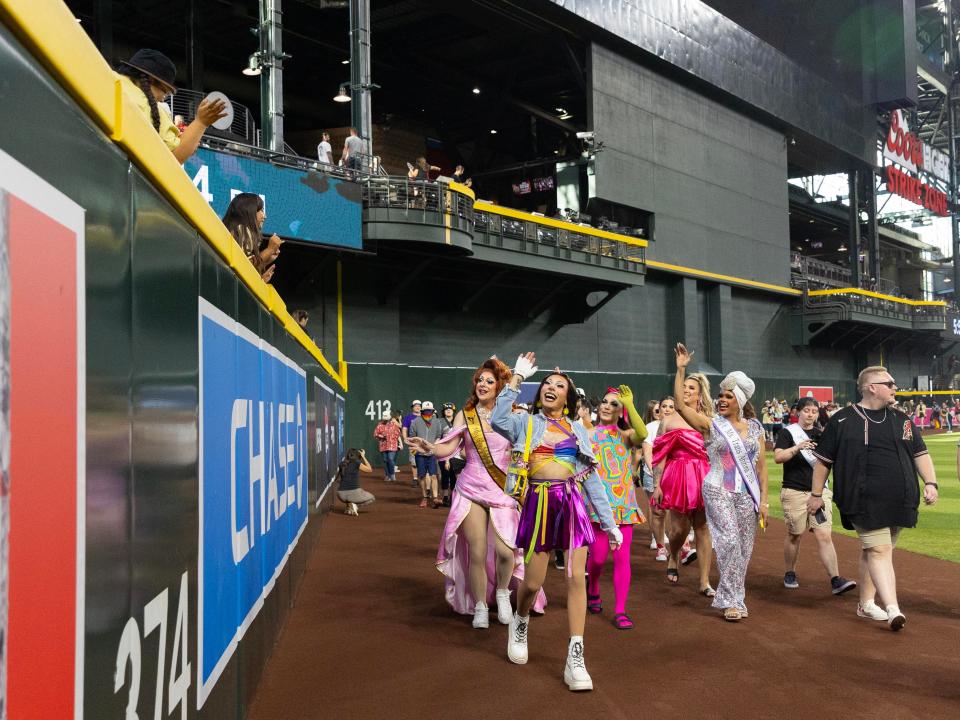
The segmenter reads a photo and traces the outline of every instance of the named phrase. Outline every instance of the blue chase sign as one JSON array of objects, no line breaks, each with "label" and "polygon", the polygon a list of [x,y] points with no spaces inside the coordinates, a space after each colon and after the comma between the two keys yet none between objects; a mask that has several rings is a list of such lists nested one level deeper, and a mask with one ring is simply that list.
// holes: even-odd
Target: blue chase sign
[{"label": "blue chase sign", "polygon": [[272,346],[205,300],[199,297],[199,449],[198,648],[198,709],[202,706],[277,579],[308,521],[307,392],[306,372]]},{"label": "blue chase sign", "polygon": [[201,148],[184,165],[185,170],[202,195],[221,218],[232,199],[239,193],[246,192],[261,195],[267,215],[263,230],[266,235],[275,233],[284,238],[319,244],[362,249],[362,204],[359,185],[318,171],[305,171],[277,166],[262,160]]}]

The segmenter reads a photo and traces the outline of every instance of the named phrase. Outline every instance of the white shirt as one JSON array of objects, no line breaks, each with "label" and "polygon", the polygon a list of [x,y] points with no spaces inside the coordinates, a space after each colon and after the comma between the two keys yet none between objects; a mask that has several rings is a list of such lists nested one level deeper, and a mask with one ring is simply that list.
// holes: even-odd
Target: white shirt
[{"label": "white shirt", "polygon": [[332,148],[329,142],[324,140],[319,143],[317,150],[319,161],[326,164],[333,164],[332,155]]},{"label": "white shirt", "polygon": [[648,432],[647,436],[643,442],[651,445],[652,446],[656,438],[659,429],[660,421],[658,420],[646,424]]}]

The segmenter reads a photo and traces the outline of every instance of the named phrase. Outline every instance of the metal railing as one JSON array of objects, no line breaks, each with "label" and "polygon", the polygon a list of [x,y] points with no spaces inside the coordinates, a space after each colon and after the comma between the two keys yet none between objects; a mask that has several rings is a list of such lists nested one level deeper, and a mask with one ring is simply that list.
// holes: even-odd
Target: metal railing
[{"label": "metal railing", "polygon": [[504,238],[533,242],[541,245],[634,262],[643,262],[645,258],[645,247],[626,243],[585,232],[578,232],[571,223],[571,227],[560,227],[538,223],[536,220],[515,218],[483,210],[476,210],[474,223],[475,227],[475,239],[487,245],[501,245]]},{"label": "metal railing", "polygon": [[452,214],[473,225],[475,216],[473,205],[474,201],[471,196],[452,188],[446,183],[413,180],[397,176],[372,175],[365,178],[362,187],[362,197],[365,208],[379,208],[402,209],[414,215],[420,213],[425,224],[433,224],[434,218],[427,218],[427,214]]},{"label": "metal railing", "polygon": [[829,306],[835,306],[839,303],[855,311],[890,319],[897,319],[909,321],[934,322],[944,323],[946,316],[946,308],[941,305],[914,305],[887,299],[852,293],[837,293],[822,295],[806,295],[803,301],[805,306],[811,309],[819,309]]},{"label": "metal railing", "polygon": [[340,178],[355,180],[375,174],[379,168],[380,161],[378,156],[364,156],[359,170],[352,170],[341,166],[328,164],[290,152],[277,152],[255,145],[207,134],[201,141],[201,146],[216,151],[245,156],[270,162],[276,165],[306,171],[321,171]]},{"label": "metal railing", "polygon": [[[814,285],[824,288],[844,288],[852,286],[852,276],[849,269],[835,264],[803,256],[799,253],[791,253],[791,272],[795,277],[792,282],[793,286],[798,287]],[[901,286],[890,280],[882,278],[875,282],[864,282],[864,289],[895,296],[902,296]]]},{"label": "metal railing", "polygon": [[[234,117],[229,129],[220,132],[228,133],[242,139],[251,144],[255,143],[257,138],[257,131],[252,115],[246,106],[231,100],[234,111]],[[195,118],[197,109],[206,94],[188,89],[178,88],[176,93],[172,99],[171,108],[174,119],[178,115],[182,116],[188,125]],[[218,132],[215,128],[212,132]]]}]

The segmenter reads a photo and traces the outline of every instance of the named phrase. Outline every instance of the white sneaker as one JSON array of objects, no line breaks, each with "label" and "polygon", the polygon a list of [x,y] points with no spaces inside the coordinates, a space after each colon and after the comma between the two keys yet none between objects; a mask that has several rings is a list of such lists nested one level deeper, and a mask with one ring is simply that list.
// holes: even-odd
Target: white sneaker
[{"label": "white sneaker", "polygon": [[489,611],[487,605],[482,602],[478,602],[475,606],[474,614],[472,624],[473,628],[480,629],[485,629],[489,627]]},{"label": "white sneaker", "polygon": [[511,619],[508,628],[508,635],[507,654],[510,661],[516,664],[526,664],[528,659],[528,644],[527,640],[529,620],[529,616],[526,618],[522,618],[518,615],[514,614]]},{"label": "white sneaker", "polygon": [[571,691],[588,691],[593,689],[592,679],[586,669],[583,654],[583,643],[582,638],[574,637],[570,640],[564,673],[564,680]]},{"label": "white sneaker", "polygon": [[657,553],[654,559],[659,562],[666,562],[668,559],[668,552],[665,546],[661,546],[657,548]]},{"label": "white sneaker", "polygon": [[906,618],[896,605],[887,606],[887,621],[890,628],[894,632],[898,631],[904,627],[906,620]]},{"label": "white sneaker", "polygon": [[509,589],[498,589],[496,592],[496,598],[498,619],[501,624],[509,625],[513,614]]},{"label": "white sneaker", "polygon": [[649,549],[654,550],[656,550],[658,546],[656,540],[657,539],[652,536],[651,537],[649,547]]},{"label": "white sneaker", "polygon": [[857,616],[878,621],[888,621],[888,614],[872,601],[866,603],[858,604],[857,611]]}]

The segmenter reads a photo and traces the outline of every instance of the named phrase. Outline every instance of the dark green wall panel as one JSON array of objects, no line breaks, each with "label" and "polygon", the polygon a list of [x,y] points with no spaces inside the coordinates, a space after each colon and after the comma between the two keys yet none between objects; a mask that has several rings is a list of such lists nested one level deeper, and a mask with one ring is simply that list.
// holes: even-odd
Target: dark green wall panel
[{"label": "dark green wall panel", "polygon": [[[329,501],[311,511],[306,529],[260,612],[199,713],[197,703],[198,383],[198,297],[204,297],[305,369],[309,388],[319,372],[327,385],[335,385],[307,352],[289,336],[197,234],[114,145],[99,131],[5,30],[0,27],[0,147],[86,210],[87,469],[84,706],[86,719],[122,717],[131,677],[116,694],[113,687],[118,644],[127,620],[137,620],[141,633],[139,718],[153,717],[157,669],[158,632],[144,635],[144,606],[167,590],[165,679],[162,696],[166,698],[182,574],[188,578],[188,658],[192,668],[187,717],[240,720],[248,709],[261,674],[284,621]],[[313,425],[309,425],[308,448],[312,448]],[[159,716],[170,716],[165,700]]]}]

